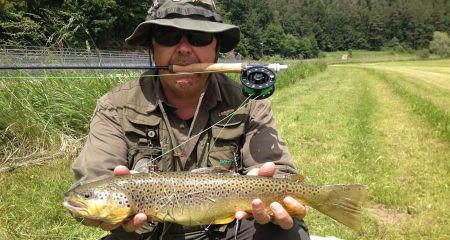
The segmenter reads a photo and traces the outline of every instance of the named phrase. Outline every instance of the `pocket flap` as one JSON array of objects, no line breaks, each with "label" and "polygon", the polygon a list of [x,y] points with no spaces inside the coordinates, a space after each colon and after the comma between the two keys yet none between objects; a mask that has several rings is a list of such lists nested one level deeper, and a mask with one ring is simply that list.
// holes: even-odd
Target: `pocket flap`
[{"label": "pocket flap", "polygon": [[219,120],[217,120],[221,122],[216,122],[212,128],[212,130],[211,128],[213,138],[227,140],[233,140],[238,138],[244,134],[245,128],[245,118],[243,117],[239,117],[239,115],[236,115],[231,118],[227,117],[225,117]]},{"label": "pocket flap", "polygon": [[[123,127],[125,132],[134,132],[141,135],[145,135],[144,128],[143,130],[142,125],[145,126],[156,126],[160,124],[161,119],[160,117],[153,114],[145,113],[143,113],[131,108],[125,108],[124,111],[124,118]],[[141,127],[138,126],[140,125]]]}]

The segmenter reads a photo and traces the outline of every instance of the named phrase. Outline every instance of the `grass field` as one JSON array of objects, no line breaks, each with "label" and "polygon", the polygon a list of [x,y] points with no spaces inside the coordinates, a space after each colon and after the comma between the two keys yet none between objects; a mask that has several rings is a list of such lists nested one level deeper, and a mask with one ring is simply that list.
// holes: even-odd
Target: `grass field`
[{"label": "grass field", "polygon": [[[450,88],[450,60],[422,61],[333,65],[327,67],[326,71],[294,82],[278,90],[271,99],[279,131],[288,144],[298,169],[311,184],[320,184],[344,182],[357,182],[369,185],[369,195],[363,210],[363,231],[359,233],[348,229],[313,210],[305,217],[312,235],[335,236],[344,239],[450,239]],[[0,239],[97,239],[105,233],[96,229],[80,226],[61,207],[62,196],[71,183],[70,158],[55,160],[40,166],[21,168],[0,175]]]},{"label": "grass field", "polygon": [[[325,61],[326,63],[333,64],[361,63],[376,62],[386,62],[405,61],[418,60],[420,57],[416,53],[412,52],[410,53],[406,52],[384,51],[377,51],[357,50],[353,50],[350,57],[349,51],[324,52],[322,53],[323,57],[322,56],[321,61]],[[439,56],[432,55],[428,57],[433,60]],[[347,55],[347,59],[343,59],[343,55]]]}]

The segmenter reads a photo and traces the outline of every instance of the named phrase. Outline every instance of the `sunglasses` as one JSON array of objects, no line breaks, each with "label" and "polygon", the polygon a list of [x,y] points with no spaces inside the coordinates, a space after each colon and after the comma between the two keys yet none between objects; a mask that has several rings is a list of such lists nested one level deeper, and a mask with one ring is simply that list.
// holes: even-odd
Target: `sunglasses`
[{"label": "sunglasses", "polygon": [[181,40],[184,35],[190,44],[197,47],[202,47],[208,45],[212,42],[214,37],[214,33],[211,33],[198,31],[182,30],[174,28],[160,28],[156,29],[153,35],[154,38],[157,43],[166,46],[174,46],[178,44]]}]

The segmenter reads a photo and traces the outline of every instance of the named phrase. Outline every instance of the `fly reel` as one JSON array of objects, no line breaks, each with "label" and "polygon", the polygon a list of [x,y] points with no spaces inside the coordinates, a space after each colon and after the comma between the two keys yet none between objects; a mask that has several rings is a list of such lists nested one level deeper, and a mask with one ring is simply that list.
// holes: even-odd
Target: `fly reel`
[{"label": "fly reel", "polygon": [[250,65],[243,70],[241,74],[242,92],[246,97],[250,97],[252,99],[263,99],[267,98],[273,94],[275,90],[275,85],[276,77],[275,73],[268,68],[263,66],[254,66]]},{"label": "fly reel", "polygon": [[275,89],[276,76],[275,72],[282,70],[287,69],[287,65],[273,64],[267,65],[246,65],[243,69],[241,73],[242,93],[247,97],[254,99],[264,99],[270,97],[274,93]]}]

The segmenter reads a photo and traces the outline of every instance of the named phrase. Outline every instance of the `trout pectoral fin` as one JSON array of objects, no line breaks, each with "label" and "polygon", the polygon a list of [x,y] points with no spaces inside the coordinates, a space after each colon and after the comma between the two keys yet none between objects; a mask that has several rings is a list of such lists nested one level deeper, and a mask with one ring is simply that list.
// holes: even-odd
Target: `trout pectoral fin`
[{"label": "trout pectoral fin", "polygon": [[294,175],[290,175],[290,179],[294,181],[299,181],[304,182],[305,180],[304,176],[299,174],[292,174]]},{"label": "trout pectoral fin", "polygon": [[283,175],[278,175],[278,176],[276,175],[272,177],[276,178],[287,179],[287,180],[296,181],[304,182],[305,180],[304,176],[299,174],[285,174]]},{"label": "trout pectoral fin", "polygon": [[235,219],[235,216],[233,215],[230,216],[225,218],[220,219],[216,219],[212,224],[227,224],[231,222]]}]

